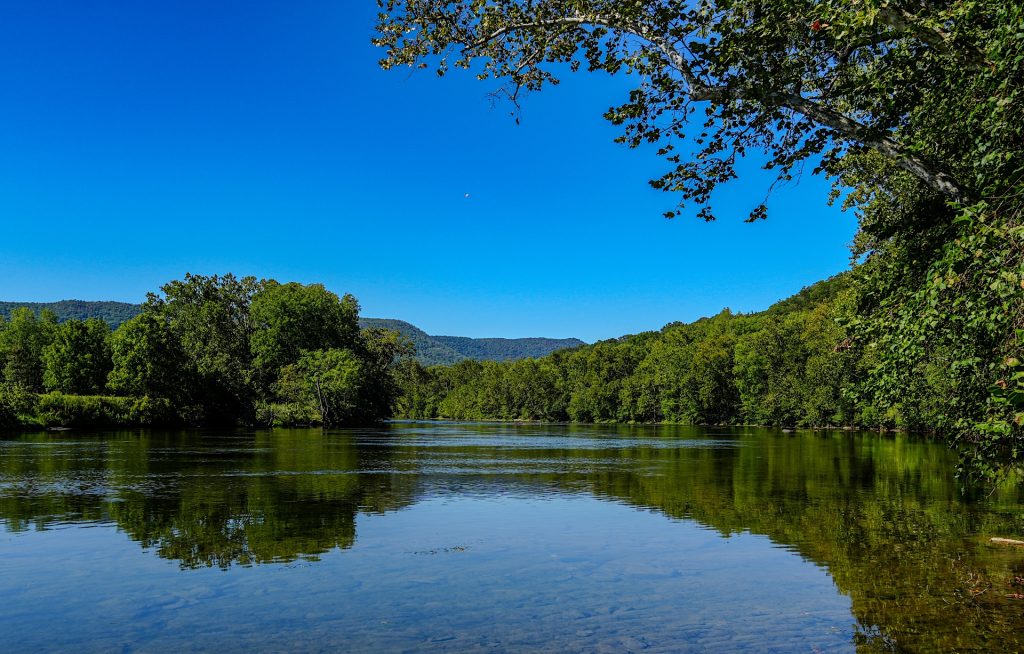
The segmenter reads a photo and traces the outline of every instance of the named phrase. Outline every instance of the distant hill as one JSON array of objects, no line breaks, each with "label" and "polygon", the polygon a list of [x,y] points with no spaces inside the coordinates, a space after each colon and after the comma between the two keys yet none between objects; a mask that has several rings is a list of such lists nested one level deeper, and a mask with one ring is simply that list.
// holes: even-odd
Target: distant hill
[{"label": "distant hill", "polygon": [[28,307],[38,314],[41,310],[49,310],[55,313],[59,322],[74,319],[82,320],[92,317],[103,319],[114,328],[141,312],[141,305],[121,302],[107,301],[62,300],[57,302],[44,303],[32,302],[0,302],[0,315],[6,319],[15,308]]},{"label": "distant hill", "polygon": [[433,336],[404,321],[387,319],[362,318],[360,322],[362,327],[382,327],[398,331],[411,340],[417,347],[417,359],[424,365],[447,365],[466,359],[502,361],[542,357],[556,350],[584,345],[584,342],[577,339],[523,338],[514,339],[494,338],[475,338],[452,336]]},{"label": "distant hill", "polygon": [[[361,318],[360,327],[382,327],[398,331],[413,342],[417,350],[416,358],[424,365],[450,364],[467,359],[502,361],[544,356],[558,349],[578,346],[585,344],[577,339],[524,338],[518,339],[488,338],[474,338],[451,336],[431,336],[408,322],[392,319]],[[64,300],[50,303],[28,302],[0,302],[0,316],[6,319],[15,308],[27,307],[38,313],[46,308],[55,313],[59,322],[75,319],[82,320],[92,317],[103,319],[114,328],[141,312],[141,305],[121,302],[103,301]]]},{"label": "distant hill", "polygon": [[413,342],[416,347],[416,359],[425,366],[456,363],[468,357],[442,343],[410,323],[401,320],[391,319],[361,318],[360,325],[364,329],[370,327],[384,328],[397,331]]},{"label": "distant hill", "polygon": [[538,337],[509,339],[503,338],[473,338],[454,336],[432,336],[433,339],[471,359],[501,361],[543,357],[557,350],[581,346],[584,342],[576,338],[562,339],[542,338]]}]

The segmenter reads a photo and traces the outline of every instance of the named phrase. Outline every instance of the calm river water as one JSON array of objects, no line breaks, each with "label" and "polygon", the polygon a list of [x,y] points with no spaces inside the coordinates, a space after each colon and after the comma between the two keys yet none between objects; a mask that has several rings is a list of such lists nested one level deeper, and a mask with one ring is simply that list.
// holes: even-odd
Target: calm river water
[{"label": "calm river water", "polygon": [[1024,494],[1013,485],[965,498],[952,477],[953,459],[943,446],[902,436],[679,427],[609,427],[420,423],[397,423],[377,429],[328,431],[45,433],[0,437],[0,646],[5,652],[236,651],[846,652],[1018,651],[1024,648],[1024,601],[1010,597],[1024,591],[1024,549],[991,547],[987,537],[1024,535]]}]

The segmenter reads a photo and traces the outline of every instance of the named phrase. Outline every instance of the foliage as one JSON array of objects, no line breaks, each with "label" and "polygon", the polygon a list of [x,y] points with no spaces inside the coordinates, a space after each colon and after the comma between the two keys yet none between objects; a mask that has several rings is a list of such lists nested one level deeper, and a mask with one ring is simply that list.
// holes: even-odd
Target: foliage
[{"label": "foliage", "polygon": [[814,302],[786,300],[759,314],[737,315],[727,311],[691,324],[672,323],[658,333],[647,333],[556,352],[546,357],[504,363],[465,361],[452,366],[425,368],[411,361],[400,368],[402,395],[396,406],[396,416],[414,418],[533,420],[592,422],[667,422],[713,424],[751,423],[786,426],[858,424],[847,396],[859,361],[848,351],[846,330],[836,322],[850,307],[846,281],[833,278],[802,292]]},{"label": "foliage", "polygon": [[[314,422],[326,425],[335,425],[349,423],[358,416],[363,376],[360,359],[350,350],[344,349],[312,350],[302,355],[296,363],[286,366],[281,370],[277,387],[277,393],[293,411],[304,415],[316,415]],[[315,409],[315,414],[308,409]]]},{"label": "foliage", "polygon": [[[299,389],[285,377],[279,381],[278,389],[284,392],[287,399],[279,398],[275,401],[259,401],[256,406],[256,424],[277,427],[305,427],[322,424],[321,416],[317,406],[310,397]],[[301,391],[297,395],[294,390],[289,392],[289,388]],[[302,380],[296,380],[300,385]]]},{"label": "foliage", "polygon": [[367,423],[391,415],[395,401],[400,391],[394,372],[398,364],[414,354],[414,347],[398,332],[385,329],[370,328],[362,331],[356,353],[361,362],[362,374],[357,412],[354,417],[358,422]]},{"label": "foliage", "polygon": [[111,330],[107,323],[93,317],[84,321],[70,320],[56,326],[51,343],[41,352],[44,367],[43,384],[46,390],[72,394],[91,395],[100,393],[106,388],[108,376],[112,367],[112,357],[110,345]]},{"label": "foliage", "polygon": [[108,381],[110,390],[120,395],[167,397],[179,405],[187,399],[187,359],[176,336],[162,317],[153,313],[144,313],[126,322],[111,337],[112,368]]},{"label": "foliage", "polygon": [[[1010,448],[1010,452],[998,451],[994,457],[997,461],[1008,459],[1018,461],[1023,457],[1020,428],[1024,425],[1024,365],[1021,354],[1007,356],[1000,368],[1000,379],[996,380],[990,388],[985,420],[975,425],[979,438],[972,444],[976,447]],[[1016,329],[1016,351],[1024,354],[1024,329]]]},{"label": "foliage", "polygon": [[[877,362],[866,378],[867,391],[873,393],[884,408],[900,409],[912,423],[928,423],[951,435],[964,457],[963,473],[991,480],[1005,468],[1024,462],[1024,434],[1009,405],[1000,401],[999,381],[1013,378],[1009,363],[1020,358],[1021,347],[1015,332],[1024,326],[1024,230],[1017,214],[984,202],[963,209],[949,228],[952,234],[942,247],[927,252],[911,251],[906,242],[881,248],[864,264],[860,316],[851,323],[859,347],[874,351]],[[907,285],[898,279],[916,278],[915,284]]]},{"label": "foliage", "polygon": [[19,418],[16,403],[9,389],[4,385],[0,385],[0,429],[16,427],[19,423]]},{"label": "foliage", "polygon": [[187,274],[184,279],[170,282],[161,287],[162,294],[149,293],[144,312],[164,319],[173,338],[180,347],[188,363],[186,371],[191,403],[196,412],[196,420],[206,423],[216,422],[231,423],[250,421],[255,397],[250,340],[255,330],[248,310],[253,297],[264,284],[252,277],[238,278],[230,274],[207,276]]},{"label": "foliage", "polygon": [[390,414],[399,390],[393,374],[396,365],[408,359],[412,352],[411,345],[395,331],[371,328],[363,331],[354,345],[355,350],[342,348],[304,351],[297,361],[281,368],[273,388],[274,401],[263,407],[261,422],[283,425],[302,425],[317,424],[330,425],[371,423]]},{"label": "foliage", "polygon": [[24,392],[40,392],[43,388],[43,368],[42,355],[44,350],[51,342],[57,325],[55,316],[51,312],[44,311],[37,317],[29,308],[14,309],[8,323],[0,322],[0,365],[4,383],[15,387]]},{"label": "foliage", "polygon": [[54,392],[39,396],[36,409],[40,422],[45,426],[80,427],[121,426],[144,426],[173,424],[176,420],[173,408],[168,400],[162,398],[68,395],[58,392]]},{"label": "foliage", "polygon": [[[320,285],[282,284],[272,280],[227,276],[188,275],[163,286],[161,295],[151,294],[142,312],[112,332],[99,319],[71,320],[58,325],[53,315],[45,312],[37,318],[29,308],[16,309],[9,323],[0,322],[0,361],[4,362],[4,379],[0,387],[0,425],[37,424],[72,426],[119,426],[183,423],[196,425],[307,424],[338,425],[375,422],[389,416],[399,390],[393,374],[396,366],[412,355],[411,345],[395,331],[358,328],[358,302],[350,294],[340,298]],[[53,393],[36,397],[45,387]]]},{"label": "foliage", "polygon": [[304,285],[293,282],[285,284],[269,281],[253,297],[250,311],[253,328],[250,344],[254,367],[261,383],[267,385],[272,384],[279,370],[284,366],[296,363],[304,351],[320,349],[354,348],[359,338],[358,303],[353,296],[347,295],[340,299],[320,284]]}]

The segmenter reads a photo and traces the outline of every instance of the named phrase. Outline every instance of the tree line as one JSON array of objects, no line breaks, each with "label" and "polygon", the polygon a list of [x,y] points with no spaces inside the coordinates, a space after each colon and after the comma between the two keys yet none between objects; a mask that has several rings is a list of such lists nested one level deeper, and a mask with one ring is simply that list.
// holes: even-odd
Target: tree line
[{"label": "tree line", "polygon": [[113,330],[98,318],[61,322],[47,309],[37,314],[27,307],[13,310],[8,320],[0,320],[0,424],[86,425],[159,424],[318,424],[335,425],[373,422],[387,417],[398,389],[392,371],[398,359],[410,353],[410,346],[391,330],[358,328],[359,302],[351,295],[340,297],[318,284],[282,283],[250,277],[189,275],[163,286],[160,294],[149,294],[141,313]]},{"label": "tree line", "polygon": [[687,324],[673,323],[656,332],[649,332],[556,352],[546,357],[508,362],[464,361],[451,366],[423,367],[411,360],[400,365],[402,393],[396,405],[396,415],[405,418],[475,419],[698,424],[750,424],[789,427],[851,427],[933,429],[943,400],[925,391],[909,401],[887,404],[863,391],[876,355],[851,341],[847,325],[854,309],[852,281],[848,273],[817,284],[761,313],[735,314],[727,309],[715,316]]},{"label": "tree line", "polygon": [[[120,426],[127,425],[346,425],[371,423],[385,418],[703,424],[750,424],[785,427],[837,427],[916,430],[950,434],[965,420],[976,419],[979,430],[993,424],[992,408],[1013,413],[1022,373],[987,388],[965,376],[966,365],[949,365],[957,344],[913,360],[897,373],[905,383],[896,391],[887,385],[893,359],[910,345],[874,332],[875,324],[864,319],[863,306],[877,284],[870,263],[812,286],[760,313],[735,314],[727,310],[689,324],[672,323],[659,330],[553,352],[545,357],[503,362],[468,360],[451,365],[424,367],[413,358],[414,346],[393,330],[359,327],[359,303],[350,295],[338,296],[318,284],[281,283],[249,277],[188,275],[149,295],[141,313],[113,330],[101,319],[58,321],[52,312],[18,308],[0,326],[0,425]],[[1002,364],[1019,368],[1019,360]]]}]

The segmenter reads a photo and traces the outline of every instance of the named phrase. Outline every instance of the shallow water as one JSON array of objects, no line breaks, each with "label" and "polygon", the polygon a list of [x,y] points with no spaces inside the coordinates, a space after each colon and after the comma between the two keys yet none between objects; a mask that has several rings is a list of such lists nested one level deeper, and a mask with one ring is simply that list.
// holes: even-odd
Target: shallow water
[{"label": "shallow water", "polygon": [[1024,550],[992,547],[987,537],[1024,535],[1024,498],[1016,485],[965,497],[952,477],[953,459],[943,446],[902,436],[737,429],[397,423],[377,429],[329,431],[62,433],[9,435],[0,439],[0,626],[5,652],[346,651],[755,652],[1016,651],[1024,647],[1024,602],[1007,596],[1024,592]]}]

